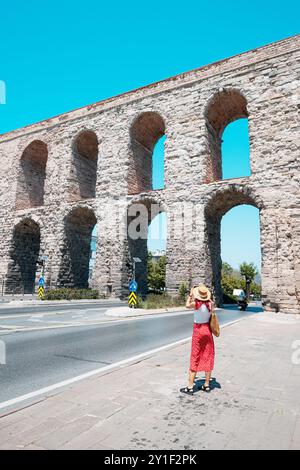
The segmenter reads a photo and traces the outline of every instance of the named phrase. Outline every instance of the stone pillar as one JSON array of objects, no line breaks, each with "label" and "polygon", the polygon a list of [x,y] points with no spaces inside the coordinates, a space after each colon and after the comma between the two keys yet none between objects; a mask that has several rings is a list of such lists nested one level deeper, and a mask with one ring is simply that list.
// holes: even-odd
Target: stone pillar
[{"label": "stone pillar", "polygon": [[262,257],[261,272],[262,296],[262,303],[265,310],[270,311],[279,311],[278,279],[279,275],[278,270],[278,230],[276,218],[276,215],[272,209],[260,209],[260,231],[261,253]]},{"label": "stone pillar", "polygon": [[[169,208],[168,217],[168,229],[167,248],[166,285],[168,292],[174,295],[178,293],[178,289],[181,283],[185,282],[189,288],[200,283],[204,283],[211,289],[216,302],[219,302],[220,294],[216,286],[216,279],[219,275],[220,243],[220,226],[212,228],[212,225],[207,224],[204,213],[204,207],[201,203],[196,204],[191,203],[187,204],[174,204]],[[211,250],[213,246],[215,250],[214,254]],[[218,264],[217,269],[212,267]]]},{"label": "stone pillar", "polygon": [[279,311],[286,313],[300,313],[299,294],[299,277],[300,272],[299,257],[299,237],[300,231],[298,214],[296,214],[292,217],[286,214],[287,210],[283,208],[279,209],[263,209],[260,214],[261,222],[262,269],[262,297],[263,305],[266,310]]},{"label": "stone pillar", "polygon": [[126,211],[126,201],[118,201],[108,198],[99,209],[97,213],[97,242],[95,262],[90,286],[99,290],[100,294],[107,297],[123,297],[128,294],[128,284],[130,267],[129,258],[129,250],[127,238]]},{"label": "stone pillar", "polygon": [[282,257],[282,265],[280,282],[283,287],[283,293],[281,301],[281,311],[284,311],[288,313],[300,313],[300,259],[299,255],[300,249],[300,210],[295,208],[289,211],[289,216],[284,218],[280,226],[281,232],[280,242],[283,250]]},{"label": "stone pillar", "polygon": [[59,275],[62,262],[62,254],[63,250],[65,233],[64,234],[63,219],[63,215],[59,211],[55,216],[53,220],[46,223],[41,227],[41,238],[40,255],[43,255],[47,257],[44,264],[44,268],[45,290],[60,288]]}]

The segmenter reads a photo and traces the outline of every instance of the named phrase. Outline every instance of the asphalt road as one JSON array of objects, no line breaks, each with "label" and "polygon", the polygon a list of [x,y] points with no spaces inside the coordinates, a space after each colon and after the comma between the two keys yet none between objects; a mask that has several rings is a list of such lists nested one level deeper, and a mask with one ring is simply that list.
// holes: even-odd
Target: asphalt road
[{"label": "asphalt road", "polygon": [[60,311],[64,311],[88,309],[103,308],[117,307],[123,305],[127,305],[127,302],[115,301],[108,301],[102,300],[102,301],[90,303],[73,303],[58,305],[44,305],[38,304],[30,306],[18,306],[14,307],[12,306],[8,307],[3,304],[0,308],[0,320],[2,316],[17,315],[25,315],[39,313],[44,313]]},{"label": "asphalt road", "polygon": [[[0,340],[5,343],[6,351],[6,365],[0,365],[0,403],[36,390],[119,361],[190,336],[192,331],[193,313],[185,311],[174,314],[163,314],[134,319],[126,319],[93,325],[79,324],[73,327],[57,328],[53,327],[43,330],[13,331],[0,334]],[[250,307],[247,312],[241,312],[237,309],[222,309],[218,314],[221,325],[261,311],[260,307]]]}]

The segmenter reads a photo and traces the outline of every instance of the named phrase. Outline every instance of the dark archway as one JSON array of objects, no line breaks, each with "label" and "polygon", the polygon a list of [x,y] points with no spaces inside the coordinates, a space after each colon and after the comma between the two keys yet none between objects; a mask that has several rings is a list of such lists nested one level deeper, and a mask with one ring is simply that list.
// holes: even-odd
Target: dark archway
[{"label": "dark archway", "polygon": [[43,142],[39,140],[35,140],[28,145],[24,151],[21,158],[18,177],[16,201],[16,210],[41,206],[44,202],[44,186],[46,174],[46,167],[48,155],[47,145]]},{"label": "dark archway", "polygon": [[6,292],[10,293],[29,294],[34,293],[36,274],[37,264],[40,248],[40,226],[30,218],[26,218],[14,227],[10,256],[10,260],[8,268],[6,283]]},{"label": "dark archway", "polygon": [[209,283],[214,295],[215,300],[218,306],[222,303],[221,274],[222,267],[221,250],[221,221],[223,216],[232,208],[241,205],[250,205],[255,207],[260,210],[262,207],[261,203],[245,190],[245,191],[233,188],[217,192],[208,202],[205,209],[206,233],[206,241],[208,248],[207,273],[207,279],[211,279]]},{"label": "dark archway", "polygon": [[165,125],[163,120],[159,114],[155,112],[145,112],[138,117],[133,124],[130,131],[131,147],[132,156],[131,154],[128,176],[128,194],[132,195],[151,190],[152,188],[152,156],[154,148],[159,139],[165,134]]},{"label": "dark archway", "polygon": [[207,141],[208,155],[205,182],[217,181],[222,179],[222,135],[227,125],[239,119],[248,118],[247,102],[244,96],[237,90],[225,90],[225,89],[213,96],[206,109],[205,116],[207,132]]},{"label": "dark archway", "polygon": [[92,231],[97,222],[94,212],[88,208],[79,207],[74,209],[65,217],[64,224],[65,233],[64,234],[64,241],[61,256],[61,264],[58,279],[58,285],[63,287],[88,288],[89,272],[89,267],[91,247]]},{"label": "dark archway", "polygon": [[[145,295],[148,291],[147,273],[148,238],[148,229],[149,225],[156,216],[165,211],[165,210],[161,204],[153,199],[149,198],[143,198],[131,204],[128,209],[127,218],[127,232],[128,254],[128,259],[125,260],[130,279],[133,279],[134,269],[135,267],[135,278],[138,284],[138,294]],[[142,261],[134,264],[134,258],[138,258]]]},{"label": "dark archway", "polygon": [[75,140],[73,146],[73,155],[71,167],[69,189],[69,201],[77,201],[85,199],[94,198],[96,191],[97,170],[98,152],[98,140],[95,132],[86,130],[80,133]]}]

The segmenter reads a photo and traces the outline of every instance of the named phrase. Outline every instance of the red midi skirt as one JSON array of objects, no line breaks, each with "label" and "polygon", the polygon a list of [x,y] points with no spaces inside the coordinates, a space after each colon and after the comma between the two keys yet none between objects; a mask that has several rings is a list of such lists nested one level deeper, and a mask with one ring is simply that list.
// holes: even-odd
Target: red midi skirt
[{"label": "red midi skirt", "polygon": [[200,371],[206,371],[204,372],[212,371],[214,367],[214,356],[215,354],[213,337],[210,328],[209,323],[198,324],[194,323],[191,349],[190,366],[190,370],[195,372]]}]

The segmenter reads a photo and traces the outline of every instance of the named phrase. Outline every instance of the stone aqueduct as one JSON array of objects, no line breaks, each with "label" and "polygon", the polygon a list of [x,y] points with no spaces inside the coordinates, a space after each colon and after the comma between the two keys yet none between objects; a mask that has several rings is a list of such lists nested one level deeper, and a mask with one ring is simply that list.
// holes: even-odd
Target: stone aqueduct
[{"label": "stone aqueduct", "polygon": [[[263,302],[266,309],[300,313],[300,179],[299,156],[299,56],[300,36],[295,36],[112,98],[0,136],[1,206],[0,273],[5,281],[5,291],[32,291],[34,279],[39,274],[38,255],[48,255],[45,269],[46,285],[83,286],[87,285],[87,271],[91,231],[96,222],[98,227],[96,260],[91,285],[113,296],[125,296],[132,271],[131,257],[135,255],[146,258],[146,240],[130,240],[127,236],[127,212],[135,202],[148,209],[152,203],[159,204],[159,210],[166,212],[168,223],[166,288],[173,292],[183,280],[193,283],[203,281],[213,288],[216,299],[220,300],[220,222],[223,215],[235,205],[250,204],[260,209]],[[251,176],[222,180],[221,151],[222,132],[228,123],[247,116],[249,128]],[[153,190],[151,180],[151,158],[154,145],[162,135],[166,135],[165,148],[165,187],[160,190]],[[141,289],[145,288],[145,264],[139,263],[137,274]],[[187,211],[191,211],[188,218],[191,222],[187,231],[178,230]]]}]

